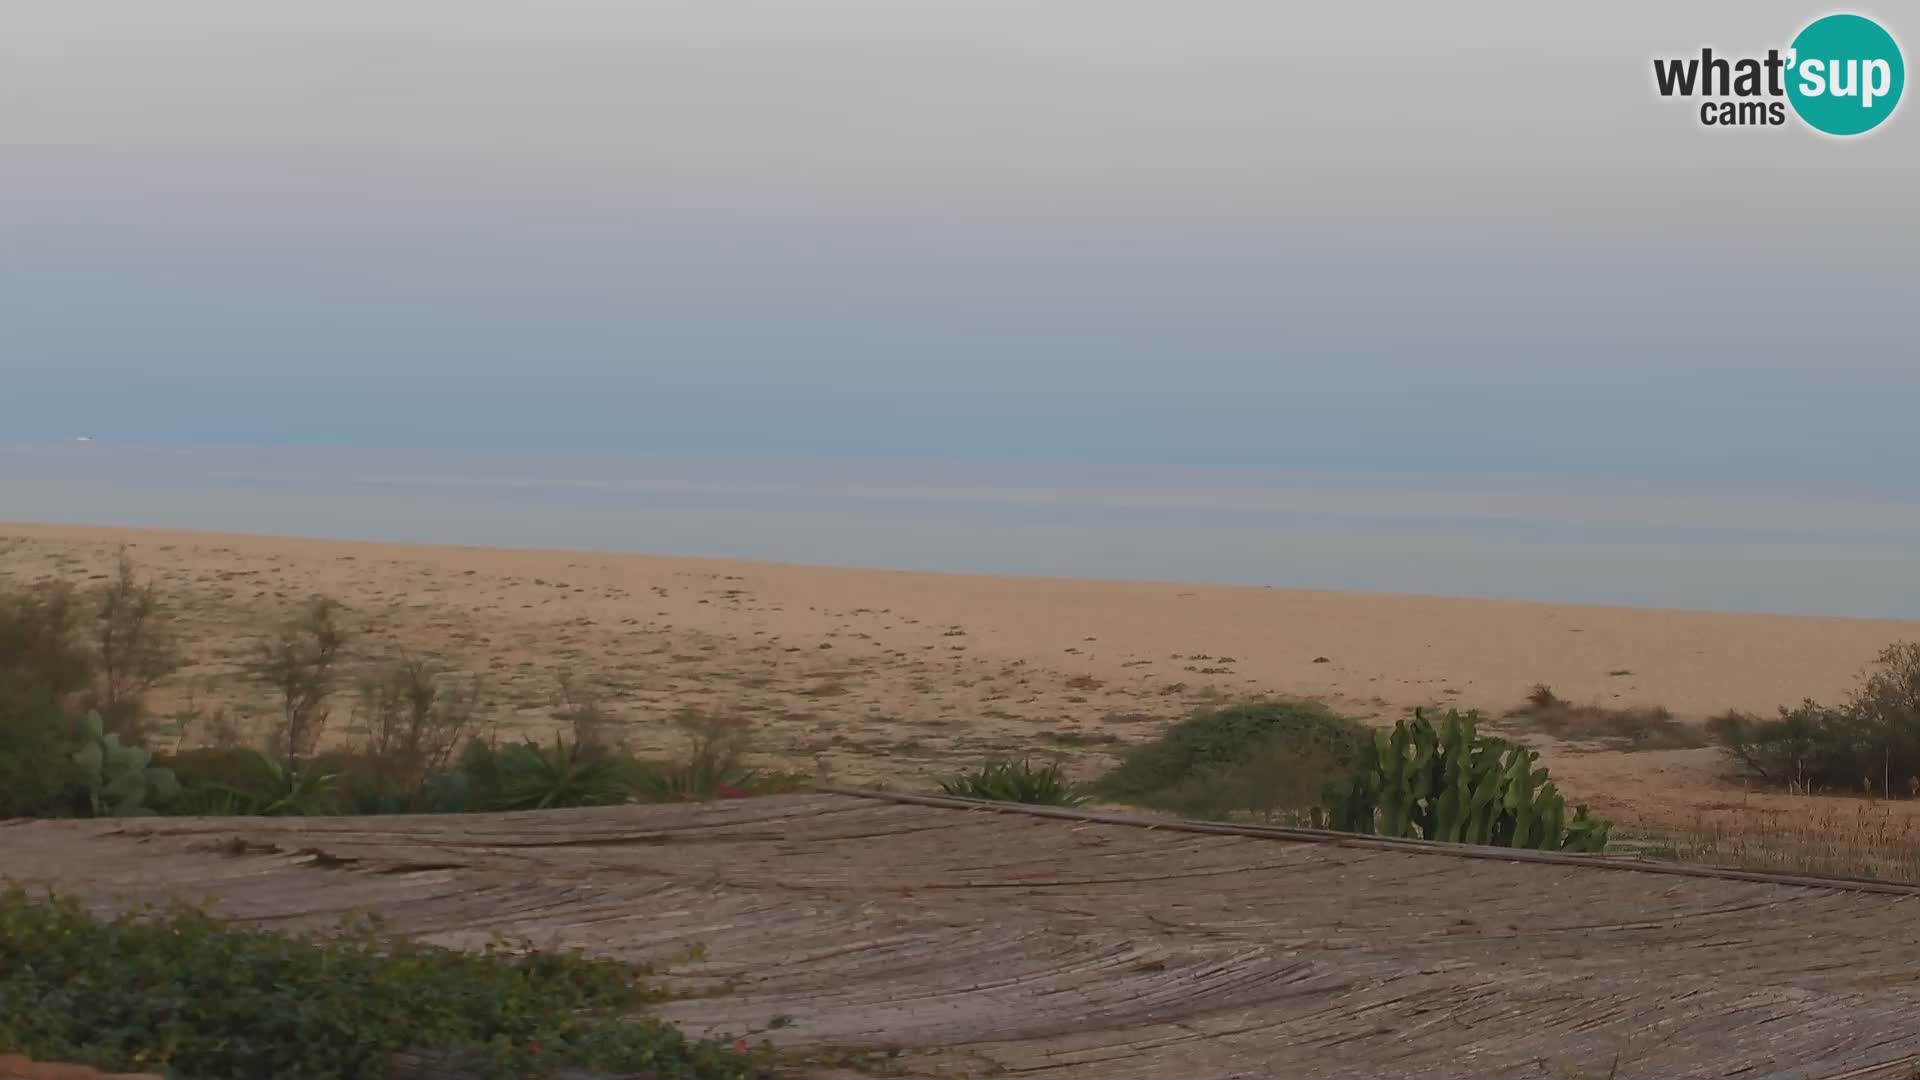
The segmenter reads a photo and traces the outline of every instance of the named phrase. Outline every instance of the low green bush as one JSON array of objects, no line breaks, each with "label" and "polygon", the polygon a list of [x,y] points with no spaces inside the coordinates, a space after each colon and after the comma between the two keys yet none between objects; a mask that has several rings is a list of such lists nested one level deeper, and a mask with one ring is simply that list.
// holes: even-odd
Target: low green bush
[{"label": "low green bush", "polygon": [[463,756],[463,770],[473,782],[475,809],[521,810],[621,804],[632,801],[633,793],[650,779],[648,769],[632,757],[555,735],[550,748],[530,740],[479,749]]},{"label": "low green bush", "polygon": [[1118,766],[1093,784],[1092,793],[1104,799],[1206,819],[1225,819],[1250,816],[1267,820],[1305,820],[1333,788],[1345,784],[1370,733],[1366,727],[1315,702],[1271,701],[1202,709],[1172,726],[1158,738],[1129,750]]},{"label": "low green bush", "polygon": [[427,774],[416,786],[393,781],[391,770],[363,750],[320,753],[297,770],[257,751],[227,747],[189,750],[154,759],[179,779],[180,795],[165,806],[170,813],[212,816],[364,815],[508,811],[655,802],[700,801],[804,790],[808,779],[797,774],[761,771],[741,764],[737,751],[696,739],[686,757],[661,761],[641,760],[623,751],[556,736],[550,745],[527,740],[503,743],[474,738],[452,762]]},{"label": "low green bush", "polygon": [[940,787],[947,795],[995,801],[1045,805],[1074,806],[1087,802],[1087,796],[1081,786],[1069,780],[1056,762],[1036,767],[1028,759],[992,761],[968,772],[941,781]]},{"label": "low green bush", "polygon": [[489,1078],[542,1076],[561,1065],[644,1074],[668,1080],[745,1080],[772,1075],[772,1053],[722,1041],[689,1039],[670,1025],[634,1014],[663,995],[645,982],[646,970],[566,952],[512,950],[500,941],[477,953],[421,945],[364,918],[326,933],[291,935],[233,925],[186,906],[100,919],[69,898],[35,898],[16,888],[0,892],[0,1051],[118,1071],[164,1071],[178,1080],[228,1080],[235,1077],[317,1080],[384,1076],[395,1052],[445,1052],[459,1066]]},{"label": "low green bush", "polygon": [[271,763],[261,752],[241,747],[201,747],[164,753],[156,756],[156,762],[172,770],[186,794],[217,787],[235,788],[245,791],[263,790],[270,774]]},{"label": "low green bush", "polygon": [[1772,719],[1732,711],[1708,721],[1707,731],[1731,762],[1752,778],[1805,791],[1852,791],[1904,797],[1920,794],[1920,643],[1900,642],[1886,648],[1876,658],[1862,682],[1843,704],[1831,706],[1808,700],[1796,707],[1782,707]]}]

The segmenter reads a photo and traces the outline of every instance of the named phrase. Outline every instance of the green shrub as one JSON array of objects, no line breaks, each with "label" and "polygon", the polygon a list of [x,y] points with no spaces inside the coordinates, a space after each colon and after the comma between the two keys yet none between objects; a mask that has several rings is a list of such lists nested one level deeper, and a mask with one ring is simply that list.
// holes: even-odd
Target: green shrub
[{"label": "green shrub", "polygon": [[330,933],[288,935],[227,924],[187,907],[101,920],[70,899],[36,900],[15,888],[0,893],[0,1051],[115,1070],[164,1070],[179,1080],[226,1080],[235,1076],[312,1080],[383,1076],[396,1051],[440,1051],[484,1077],[536,1077],[562,1065],[688,1080],[739,1080],[770,1075],[768,1051],[739,1052],[715,1040],[689,1040],[667,1023],[631,1016],[662,996],[643,981],[647,971],[571,953],[522,952],[497,943],[476,954],[427,946],[387,932],[373,919],[351,922]]},{"label": "green shrub", "polygon": [[85,797],[78,791],[79,771],[71,756],[77,745],[68,733],[70,721],[50,706],[33,707],[22,704],[0,705],[0,818],[64,816],[81,812]]},{"label": "green shrub", "polygon": [[1343,786],[1370,735],[1366,727],[1313,702],[1256,702],[1199,710],[1155,739],[1129,750],[1119,765],[1093,785],[1093,792],[1103,798],[1204,819],[1224,819],[1249,815],[1266,819],[1302,819],[1327,798],[1329,786]]},{"label": "green shrub", "polygon": [[88,637],[97,669],[92,705],[100,711],[106,731],[137,742],[145,712],[145,696],[161,679],[181,667],[164,599],[151,580],[140,581],[130,558],[123,549],[117,561],[115,575],[92,593],[92,618]]},{"label": "green shrub", "polygon": [[[161,809],[178,814],[255,816],[483,811],[728,798],[805,788],[804,775],[763,772],[744,763],[750,734],[744,722],[686,711],[678,719],[690,742],[685,757],[658,762],[637,761],[620,743],[615,722],[591,687],[563,676],[552,716],[572,737],[497,746],[471,738],[482,697],[475,682],[452,683],[435,664],[401,654],[358,681],[352,744],[321,751],[350,641],[336,600],[314,597],[273,629],[255,648],[246,671],[273,692],[277,707],[264,754],[238,748],[237,728],[221,722],[222,745],[149,759],[137,736],[146,692],[180,664],[161,598],[123,556],[117,575],[92,594],[57,583],[0,591],[0,817],[143,813]],[[457,762],[449,759],[464,738],[469,749]],[[100,716],[91,732],[82,709]]]},{"label": "green shrub", "polygon": [[1829,708],[1808,699],[1796,708],[1781,707],[1773,719],[1732,710],[1708,720],[1707,732],[1721,746],[1723,753],[1751,778],[1809,789],[1819,778],[1856,772],[1858,753],[1855,724],[1842,710]]},{"label": "green shrub", "polygon": [[500,780],[498,809],[508,810],[620,804],[631,800],[632,791],[640,779],[635,761],[556,735],[551,750],[529,740],[504,746],[497,753],[497,767]]},{"label": "green shrub", "polygon": [[943,792],[951,796],[1015,803],[1068,806],[1080,805],[1088,799],[1081,786],[1067,779],[1057,763],[1036,767],[1027,759],[1017,761],[1003,760],[990,762],[973,770],[939,782]]},{"label": "green shrub", "polygon": [[356,754],[341,769],[358,795],[404,802],[418,795],[430,775],[446,767],[455,749],[470,735],[481,700],[481,686],[471,680],[456,683],[433,662],[405,655],[359,682],[355,719],[366,732]]},{"label": "green shrub", "polygon": [[155,759],[171,770],[179,782],[181,794],[168,808],[171,813],[210,816],[314,816],[339,812],[338,773],[323,756],[298,769],[258,751],[235,748],[202,748]]},{"label": "green shrub", "polygon": [[697,739],[686,758],[662,762],[642,761],[620,751],[584,744],[557,735],[550,746],[528,740],[499,745],[472,738],[455,762],[430,772],[416,788],[391,785],[379,761],[362,752],[321,753],[297,770],[254,750],[209,748],[184,751],[155,760],[177,775],[183,793],[167,807],[172,813],[213,816],[367,815],[528,810],[644,802],[698,801],[802,790],[807,778],[749,768],[708,742]]},{"label": "green shrub", "polygon": [[[473,739],[462,753],[459,770],[465,778],[458,782],[461,801],[471,810],[506,811],[621,804],[630,801],[635,790],[648,782],[645,767],[626,755],[555,735],[550,749],[530,739],[498,746]],[[440,789],[440,798],[452,797],[451,787]]]},{"label": "green shrub", "polygon": [[274,764],[258,751],[237,747],[202,747],[158,755],[155,763],[171,769],[183,791],[171,809],[176,813],[193,814],[213,813],[212,809],[228,791],[237,791],[250,796],[264,795],[271,788]]},{"label": "green shrub", "polygon": [[83,634],[84,607],[71,587],[48,583],[0,593],[0,818],[85,813],[86,801],[78,786],[81,776],[71,756],[78,746],[76,704],[93,683],[94,663]]},{"label": "green shrub", "polygon": [[331,703],[348,635],[340,620],[341,604],[330,597],[316,596],[282,621],[275,631],[257,646],[249,673],[273,692],[281,712],[269,739],[271,756],[296,767],[315,751],[331,714]]},{"label": "green shrub", "polygon": [[1707,731],[1733,763],[1753,778],[1807,790],[1863,791],[1895,796],[1920,795],[1920,643],[1899,642],[1881,651],[1863,681],[1842,706],[1828,706],[1809,700],[1794,708],[1782,707],[1772,720],[1731,711],[1708,722]]},{"label": "green shrub", "polygon": [[1596,852],[1605,850],[1611,826],[1590,817],[1584,804],[1569,821],[1563,799],[1533,750],[1477,733],[1478,714],[1449,710],[1437,725],[1418,709],[1413,718],[1400,721],[1391,732],[1377,731],[1364,747],[1348,791],[1327,808],[1328,824],[1344,831],[1518,848]]},{"label": "green shrub", "polygon": [[37,708],[65,705],[92,686],[95,668],[94,658],[83,633],[84,605],[71,586],[48,582],[17,591],[0,592],[0,705]]},{"label": "green shrub", "polygon": [[231,789],[224,793],[236,800],[226,813],[245,816],[308,816],[323,815],[336,809],[334,794],[340,776],[317,761],[298,767],[262,755],[262,764],[266,779],[264,787],[250,792]]},{"label": "green shrub", "polygon": [[640,781],[635,797],[646,802],[704,801],[803,789],[806,779],[788,773],[766,772],[747,765],[744,760],[751,743],[751,727],[745,719],[706,714],[694,708],[682,709],[675,721],[688,740],[684,757],[647,764],[639,773]]}]

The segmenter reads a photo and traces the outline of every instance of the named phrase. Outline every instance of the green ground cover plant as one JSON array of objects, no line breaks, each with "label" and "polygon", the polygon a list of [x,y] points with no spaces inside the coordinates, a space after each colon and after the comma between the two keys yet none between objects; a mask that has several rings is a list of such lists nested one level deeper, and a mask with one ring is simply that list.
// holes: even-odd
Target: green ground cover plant
[{"label": "green ground cover plant", "polygon": [[667,1080],[744,1080],[772,1075],[772,1053],[721,1039],[694,1040],[642,1012],[663,995],[646,981],[648,970],[572,953],[520,949],[499,941],[475,953],[438,948],[389,932],[375,919],[357,919],[325,933],[287,934],[230,924],[188,906],[96,918],[71,898],[32,896],[16,888],[0,891],[0,1051],[121,1071],[161,1071],[180,1080],[274,1077],[278,1080],[339,1080],[383,1076],[394,1053],[425,1051],[487,1078],[538,1077],[564,1065],[645,1074]]}]

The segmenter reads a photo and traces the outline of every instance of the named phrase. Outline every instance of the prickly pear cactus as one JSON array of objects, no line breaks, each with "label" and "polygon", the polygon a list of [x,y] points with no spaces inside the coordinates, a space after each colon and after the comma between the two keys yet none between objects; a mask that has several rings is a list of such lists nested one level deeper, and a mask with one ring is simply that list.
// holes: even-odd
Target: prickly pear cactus
[{"label": "prickly pear cactus", "polygon": [[1450,711],[1436,723],[1418,709],[1412,718],[1400,721],[1391,731],[1380,731],[1362,750],[1355,776],[1346,791],[1332,793],[1323,818],[1337,830],[1441,841],[1559,851],[1602,852],[1609,838],[1610,824],[1591,817],[1584,805],[1568,820],[1565,802],[1534,751],[1477,733],[1478,714]]},{"label": "prickly pear cactus", "polygon": [[179,794],[179,785],[171,769],[151,766],[151,754],[143,748],[122,744],[117,734],[105,732],[99,712],[89,712],[82,722],[83,745],[72,755],[88,793],[94,816],[136,816],[151,815]]}]

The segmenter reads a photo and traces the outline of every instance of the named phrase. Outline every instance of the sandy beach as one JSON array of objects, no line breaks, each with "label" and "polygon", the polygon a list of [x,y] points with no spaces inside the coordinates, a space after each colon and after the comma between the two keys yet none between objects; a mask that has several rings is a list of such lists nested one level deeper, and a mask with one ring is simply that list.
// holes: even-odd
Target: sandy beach
[{"label": "sandy beach", "polygon": [[[1417,705],[1477,708],[1496,718],[1542,682],[1575,703],[1663,706],[1691,722],[1731,708],[1770,713],[1779,704],[1841,697],[1883,645],[1920,636],[1920,622],[1667,611],[1280,589],[947,575],[560,551],[392,545],[139,529],[0,524],[0,575],[18,584],[52,576],[83,583],[109,571],[121,547],[168,592],[192,656],[161,702],[263,714],[270,704],[239,670],[251,640],[305,596],[326,593],[349,606],[361,664],[401,647],[485,680],[490,722],[503,732],[545,733],[561,676],[595,688],[638,749],[675,744],[672,716],[685,706],[751,717],[757,751],[766,762],[854,783],[912,783],[998,753],[1057,755],[1080,775],[1098,774],[1119,750],[1204,703],[1265,695],[1314,697],[1356,717],[1387,724]],[[1723,779],[1715,750],[1627,752],[1546,744],[1542,748],[1569,794],[1629,819],[1669,824],[1749,796]]]}]

